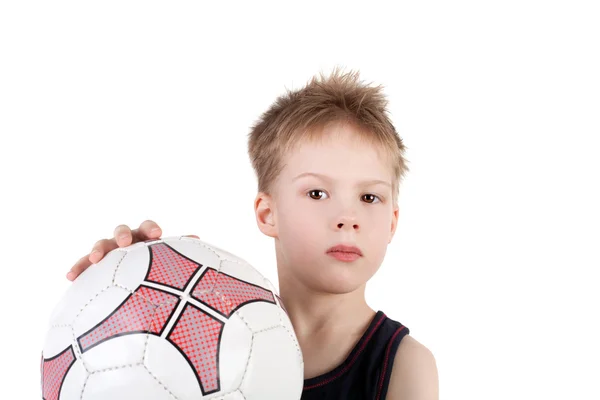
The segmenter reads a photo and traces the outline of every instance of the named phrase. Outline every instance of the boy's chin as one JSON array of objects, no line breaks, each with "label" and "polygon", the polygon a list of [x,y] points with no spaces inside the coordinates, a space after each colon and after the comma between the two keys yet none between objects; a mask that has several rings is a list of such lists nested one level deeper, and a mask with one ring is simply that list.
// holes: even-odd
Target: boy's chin
[{"label": "boy's chin", "polygon": [[362,276],[356,271],[333,271],[335,270],[326,271],[320,270],[322,271],[315,271],[311,274],[304,274],[303,279],[304,283],[313,290],[321,293],[338,294],[345,294],[354,292],[363,286],[370,277],[371,276]]}]

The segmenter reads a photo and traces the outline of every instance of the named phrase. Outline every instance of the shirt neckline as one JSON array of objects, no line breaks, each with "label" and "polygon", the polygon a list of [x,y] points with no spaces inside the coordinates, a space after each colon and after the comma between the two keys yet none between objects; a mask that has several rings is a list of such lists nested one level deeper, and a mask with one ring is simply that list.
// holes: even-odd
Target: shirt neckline
[{"label": "shirt neckline", "polygon": [[308,390],[325,385],[337,379],[341,376],[352,366],[364,349],[377,329],[382,324],[386,317],[386,315],[381,311],[377,311],[367,328],[344,361],[336,367],[330,371],[314,377],[304,380],[304,390]]}]

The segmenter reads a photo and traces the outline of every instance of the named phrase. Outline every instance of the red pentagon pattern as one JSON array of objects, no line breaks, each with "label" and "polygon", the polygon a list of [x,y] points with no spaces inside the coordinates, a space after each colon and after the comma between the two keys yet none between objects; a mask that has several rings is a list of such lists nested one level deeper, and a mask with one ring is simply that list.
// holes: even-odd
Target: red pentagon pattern
[{"label": "red pentagon pattern", "polygon": [[219,273],[212,268],[208,268],[192,290],[192,296],[198,300],[214,309],[226,317],[230,317],[233,312],[244,304],[256,301],[265,301],[275,304],[274,296],[272,292],[260,287],[235,278],[223,273]]},{"label": "red pentagon pattern", "polygon": [[183,256],[167,245],[163,243],[150,246],[151,256],[151,265],[146,280],[152,282],[166,285],[178,289],[183,290],[193,275],[201,266],[201,265]]},{"label": "red pentagon pattern", "polygon": [[[114,337],[135,333],[144,333],[151,332],[156,334],[160,334],[169,317],[172,313],[177,305],[178,299],[175,295],[141,285],[133,294],[127,297],[123,303],[113,311],[114,312],[90,330],[79,337],[78,342],[83,353],[92,347],[104,341]],[[155,317],[157,318],[153,324],[152,322]]]},{"label": "red pentagon pattern", "polygon": [[49,359],[42,359],[42,395],[44,400],[58,400],[62,384],[68,371],[75,361],[75,355],[72,346],[70,346],[59,354]]},{"label": "red pentagon pattern", "polygon": [[188,303],[175,325],[168,338],[183,354],[194,369],[204,395],[218,391],[220,386],[218,374],[218,354],[219,340],[224,323],[215,319],[194,306]]}]

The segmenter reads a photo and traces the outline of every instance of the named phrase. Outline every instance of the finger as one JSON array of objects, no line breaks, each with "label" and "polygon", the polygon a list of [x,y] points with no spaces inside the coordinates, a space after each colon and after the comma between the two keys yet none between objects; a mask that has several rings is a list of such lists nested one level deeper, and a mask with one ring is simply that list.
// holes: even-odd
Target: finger
[{"label": "finger", "polygon": [[114,249],[119,247],[114,239],[101,239],[93,246],[92,250],[89,255],[89,261],[93,263],[98,263],[104,256],[106,254]]},{"label": "finger", "polygon": [[195,235],[183,235],[186,237],[193,237],[199,239],[200,239],[199,236]]},{"label": "finger", "polygon": [[114,239],[116,243],[119,247],[124,247],[129,245],[135,242],[134,239],[133,234],[131,230],[128,225],[121,224],[116,227],[114,231]]},{"label": "finger", "polygon": [[140,224],[139,228],[132,231],[134,243],[141,241],[145,241],[149,239],[154,239],[160,237],[162,234],[162,230],[157,223],[151,220],[146,220]]},{"label": "finger", "polygon": [[89,259],[88,255],[81,257],[78,261],[70,270],[67,274],[67,279],[71,281],[75,280],[76,278],[92,264],[89,260]]}]

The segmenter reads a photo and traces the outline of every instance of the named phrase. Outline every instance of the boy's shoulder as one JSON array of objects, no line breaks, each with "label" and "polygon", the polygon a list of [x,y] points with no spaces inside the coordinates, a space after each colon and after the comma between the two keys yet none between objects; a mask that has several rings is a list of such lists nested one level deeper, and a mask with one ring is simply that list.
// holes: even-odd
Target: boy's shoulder
[{"label": "boy's shoulder", "polygon": [[386,400],[438,400],[439,396],[439,390],[438,373],[435,358],[430,350],[424,345],[418,341],[408,333],[401,341],[395,355]]}]

